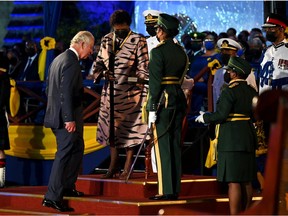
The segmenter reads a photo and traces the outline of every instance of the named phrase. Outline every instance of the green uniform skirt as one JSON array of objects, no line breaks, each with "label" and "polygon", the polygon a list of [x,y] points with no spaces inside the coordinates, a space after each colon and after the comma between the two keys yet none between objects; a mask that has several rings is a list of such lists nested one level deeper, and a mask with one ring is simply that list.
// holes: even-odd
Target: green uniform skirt
[{"label": "green uniform skirt", "polygon": [[256,164],[255,153],[249,152],[218,152],[217,171],[217,180],[221,182],[249,182],[253,181],[256,177]]}]

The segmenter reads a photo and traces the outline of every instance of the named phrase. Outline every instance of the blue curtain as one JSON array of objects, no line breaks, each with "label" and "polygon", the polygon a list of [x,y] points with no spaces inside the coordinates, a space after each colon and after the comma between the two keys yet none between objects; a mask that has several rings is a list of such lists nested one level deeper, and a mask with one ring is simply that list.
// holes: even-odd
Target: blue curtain
[{"label": "blue curtain", "polygon": [[[60,17],[61,13],[62,2],[60,1],[45,1],[43,6],[44,8],[44,37],[48,36],[54,38],[56,37],[56,32]],[[48,50],[47,53],[46,63],[45,74],[45,79],[46,79],[48,71],[49,66],[53,60],[54,58],[54,50]]]}]

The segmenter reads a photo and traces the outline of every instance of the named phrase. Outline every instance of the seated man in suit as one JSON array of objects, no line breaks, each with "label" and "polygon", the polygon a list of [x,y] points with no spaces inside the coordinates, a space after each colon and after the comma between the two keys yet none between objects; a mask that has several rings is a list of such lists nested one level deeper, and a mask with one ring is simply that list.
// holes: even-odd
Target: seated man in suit
[{"label": "seated man in suit", "polygon": [[25,50],[26,56],[22,62],[18,71],[16,71],[11,75],[12,77],[13,78],[20,81],[38,81],[40,80],[38,72],[38,65],[39,55],[36,42],[32,41],[27,41],[25,45]]},{"label": "seated man in suit", "polygon": [[[13,71],[13,73],[9,75],[17,81],[40,81],[40,78],[38,72],[38,68],[39,54],[36,42],[32,41],[27,41],[25,44],[25,55],[26,55],[20,63],[19,67]],[[23,92],[20,92],[21,101],[20,104],[20,115],[29,112],[39,105],[39,101]],[[42,87],[38,85],[40,84],[34,83],[24,85],[31,90],[41,96],[45,94],[42,93],[44,93]],[[44,114],[42,109],[42,111],[37,113],[37,115],[32,118],[27,119],[27,120],[32,121],[36,123],[43,123]]]}]

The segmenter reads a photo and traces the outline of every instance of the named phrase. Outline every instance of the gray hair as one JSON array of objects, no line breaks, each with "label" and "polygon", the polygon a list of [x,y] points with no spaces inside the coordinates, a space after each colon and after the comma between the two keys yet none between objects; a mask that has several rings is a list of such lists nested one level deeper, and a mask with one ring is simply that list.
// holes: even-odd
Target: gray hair
[{"label": "gray hair", "polygon": [[94,37],[91,32],[87,31],[81,31],[77,33],[72,39],[70,43],[70,46],[74,44],[77,44],[81,42],[88,43],[89,43],[91,39],[94,39]]}]

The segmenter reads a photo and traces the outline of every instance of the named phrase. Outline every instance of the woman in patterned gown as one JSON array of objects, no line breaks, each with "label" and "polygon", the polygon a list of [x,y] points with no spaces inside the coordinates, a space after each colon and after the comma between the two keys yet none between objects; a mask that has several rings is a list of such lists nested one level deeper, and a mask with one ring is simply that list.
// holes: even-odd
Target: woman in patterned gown
[{"label": "woman in patterned gown", "polygon": [[113,31],[109,33],[102,38],[99,52],[95,62],[94,73],[95,78],[98,79],[104,76],[106,80],[113,76],[115,80],[113,85],[114,89],[114,95],[113,100],[114,106],[114,138],[110,136],[110,86],[111,82],[107,81],[104,86],[102,90],[101,97],[100,109],[97,128],[97,141],[102,144],[110,146],[110,151],[111,161],[107,173],[102,176],[102,178],[112,178],[119,171],[118,156],[118,148],[125,148],[126,152],[126,159],[124,169],[119,178],[125,179],[131,167],[133,158],[133,147],[141,143],[147,129],[147,125],[142,122],[141,111],[143,103],[147,96],[147,88],[140,82],[132,84],[128,82],[128,77],[134,77],[139,81],[148,79],[148,52],[146,40],[144,36],[130,31],[131,18],[127,11],[121,10],[117,10],[110,16],[110,25]]}]

